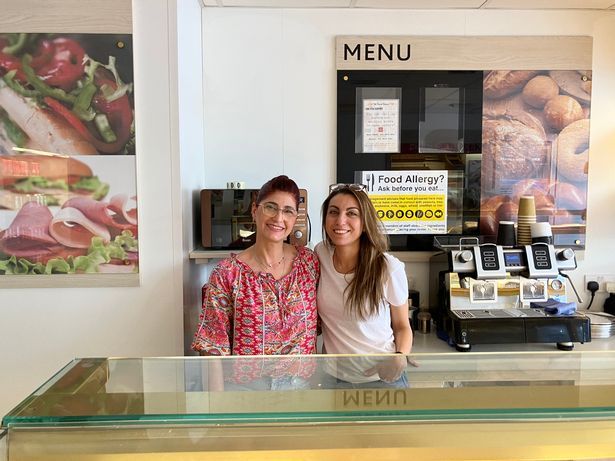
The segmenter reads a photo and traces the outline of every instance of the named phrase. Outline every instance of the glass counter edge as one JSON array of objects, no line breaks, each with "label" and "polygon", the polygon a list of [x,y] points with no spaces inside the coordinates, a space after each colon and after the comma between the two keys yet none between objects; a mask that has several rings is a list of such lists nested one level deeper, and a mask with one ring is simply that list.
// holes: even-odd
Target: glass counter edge
[{"label": "glass counter edge", "polygon": [[[29,405],[32,401],[45,392],[64,376],[78,363],[85,359],[79,358],[74,358],[52,375],[49,379],[45,381],[25,398],[9,411],[6,416],[13,414],[18,414],[21,410]],[[1,420],[0,428],[5,427],[3,423],[4,419]],[[107,360],[106,358],[99,358],[100,362]],[[92,360],[91,358],[86,360]]]},{"label": "glass counter edge", "polygon": [[[324,360],[328,358],[347,357],[393,357],[397,353],[371,353],[369,354],[298,354],[276,355],[203,355],[169,356],[121,356],[99,357],[79,357],[70,361],[66,366],[75,365],[77,362],[87,360],[104,362],[109,361],[138,360],[153,360],[170,361],[212,359],[235,360],[244,360],[252,358],[260,360],[264,358],[276,360],[286,360],[294,358],[315,358],[319,360]],[[456,351],[451,347],[451,351],[439,352],[412,352],[403,355],[410,357],[420,357],[424,358],[435,357],[439,358],[450,357],[464,357],[469,358],[487,356],[491,357],[499,355],[516,356],[547,356],[560,357],[564,353],[569,357],[576,356],[615,355],[615,350],[597,350],[585,351],[575,350],[563,352],[559,350],[541,350],[493,351],[473,351],[469,354]],[[65,370],[62,368],[57,374]]]},{"label": "glass counter edge", "polygon": [[380,410],[376,412],[357,411],[332,414],[328,412],[311,412],[258,414],[245,413],[195,414],[182,415],[172,414],[97,416],[46,417],[42,418],[5,417],[0,428],[0,438],[11,429],[45,428],[104,427],[113,426],[118,427],[192,425],[196,426],[241,425],[266,424],[271,425],[280,424],[285,425],[351,423],[419,423],[442,422],[510,422],[585,421],[612,421],[615,417],[615,408],[596,409],[581,411],[574,409],[550,408],[531,411],[524,409],[497,409],[468,411],[464,410],[426,410],[418,411],[398,410]]}]

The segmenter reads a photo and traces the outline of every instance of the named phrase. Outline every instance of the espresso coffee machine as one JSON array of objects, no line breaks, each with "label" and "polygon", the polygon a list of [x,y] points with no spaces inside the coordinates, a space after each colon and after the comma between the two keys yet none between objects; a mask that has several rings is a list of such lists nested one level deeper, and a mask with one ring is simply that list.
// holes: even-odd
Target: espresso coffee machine
[{"label": "espresso coffee machine", "polygon": [[438,336],[446,340],[460,351],[470,351],[472,344],[517,343],[555,343],[560,350],[572,350],[575,342],[591,342],[590,319],[580,313],[555,312],[535,306],[548,300],[556,300],[561,303],[556,306],[566,306],[566,272],[576,268],[576,256],[571,248],[557,249],[546,243],[536,243],[513,248],[505,248],[498,245],[477,243],[448,250],[432,257],[430,271],[430,300],[437,300],[437,305],[432,307]]}]

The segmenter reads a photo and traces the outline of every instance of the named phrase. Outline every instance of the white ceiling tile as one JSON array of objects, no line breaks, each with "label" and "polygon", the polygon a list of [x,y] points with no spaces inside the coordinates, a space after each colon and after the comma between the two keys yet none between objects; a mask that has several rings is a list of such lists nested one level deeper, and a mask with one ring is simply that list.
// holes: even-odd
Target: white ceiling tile
[{"label": "white ceiling tile", "polygon": [[355,7],[360,8],[378,8],[387,9],[391,8],[398,9],[445,9],[449,8],[453,9],[458,8],[478,8],[483,4],[485,0],[356,0]]},{"label": "white ceiling tile", "polygon": [[492,8],[497,9],[512,9],[516,10],[521,9],[606,9],[613,5],[613,0],[487,0],[483,8],[488,9]]}]

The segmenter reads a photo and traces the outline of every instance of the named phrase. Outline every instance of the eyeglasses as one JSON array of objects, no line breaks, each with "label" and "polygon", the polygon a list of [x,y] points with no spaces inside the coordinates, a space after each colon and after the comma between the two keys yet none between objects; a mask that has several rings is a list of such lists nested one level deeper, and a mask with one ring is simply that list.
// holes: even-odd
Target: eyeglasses
[{"label": "eyeglasses", "polygon": [[291,207],[287,207],[281,208],[276,204],[272,202],[265,202],[256,206],[261,206],[264,214],[269,217],[276,217],[280,211],[284,218],[293,218],[297,217],[297,210]]},{"label": "eyeglasses", "polygon": [[349,189],[353,191],[367,191],[367,186],[363,184],[353,184],[343,183],[339,183],[337,184],[333,184],[329,186],[329,193],[337,191],[343,189]]}]

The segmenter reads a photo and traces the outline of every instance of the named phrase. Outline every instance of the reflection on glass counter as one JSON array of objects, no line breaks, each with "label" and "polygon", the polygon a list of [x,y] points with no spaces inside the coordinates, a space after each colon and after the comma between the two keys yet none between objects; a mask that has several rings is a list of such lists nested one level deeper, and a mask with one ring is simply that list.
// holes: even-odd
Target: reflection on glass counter
[{"label": "reflection on glass counter", "polygon": [[289,356],[75,359],[3,418],[2,427],[8,429],[8,459],[95,459],[104,454],[114,459],[129,459],[138,453],[166,453],[166,459],[190,455],[197,459],[228,459],[229,452],[242,452],[251,459],[345,459],[360,457],[377,448],[380,459],[405,455],[429,459],[466,459],[470,457],[481,459],[582,459],[615,457],[615,352],[535,352],[529,353],[416,354],[408,358],[409,364],[401,378],[386,382],[377,378],[400,356]]},{"label": "reflection on glass counter", "polygon": [[0,429],[0,460],[4,460],[8,459],[7,446],[7,431],[3,429]]}]

